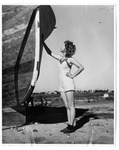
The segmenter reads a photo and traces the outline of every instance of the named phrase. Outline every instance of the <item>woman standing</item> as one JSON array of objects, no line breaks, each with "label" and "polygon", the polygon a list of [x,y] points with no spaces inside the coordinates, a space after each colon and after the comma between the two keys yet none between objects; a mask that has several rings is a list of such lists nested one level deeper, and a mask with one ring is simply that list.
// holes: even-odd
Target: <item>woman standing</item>
[{"label": "woman standing", "polygon": [[[77,61],[73,58],[71,57],[75,54],[76,48],[74,44],[73,46],[73,42],[69,41],[65,41],[61,48],[60,52],[62,53],[62,56],[54,54],[47,46],[43,40],[43,46],[44,46],[47,53],[51,56],[59,61],[59,77],[60,79],[59,90],[61,94],[61,96],[63,100],[67,111],[68,125],[65,129],[61,130],[61,132],[66,133],[70,133],[75,132],[75,108],[74,95],[75,87],[74,78],[81,73],[84,69],[84,67]],[[77,68],[77,71],[73,74],[71,74],[71,69],[74,64]]]}]

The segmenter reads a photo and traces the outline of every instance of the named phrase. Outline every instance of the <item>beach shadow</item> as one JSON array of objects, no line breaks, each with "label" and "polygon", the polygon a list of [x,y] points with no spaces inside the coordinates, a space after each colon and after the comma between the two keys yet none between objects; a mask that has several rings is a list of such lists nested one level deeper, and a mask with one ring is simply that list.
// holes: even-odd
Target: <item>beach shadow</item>
[{"label": "beach shadow", "polygon": [[[28,124],[32,122],[44,123],[47,124],[60,123],[65,122],[67,121],[66,108],[64,107],[56,107],[40,106],[29,106],[27,109],[27,110],[23,107],[19,108],[21,107],[14,106],[16,107],[11,107],[19,113],[26,117],[26,123]],[[82,115],[87,111],[89,110],[87,109],[80,109],[76,108],[76,118],[81,116]]]},{"label": "beach shadow", "polygon": [[96,114],[90,113],[86,113],[85,115],[80,118],[81,119],[76,122],[75,130],[77,130],[84,126],[84,125],[90,121],[90,119],[99,119]]}]

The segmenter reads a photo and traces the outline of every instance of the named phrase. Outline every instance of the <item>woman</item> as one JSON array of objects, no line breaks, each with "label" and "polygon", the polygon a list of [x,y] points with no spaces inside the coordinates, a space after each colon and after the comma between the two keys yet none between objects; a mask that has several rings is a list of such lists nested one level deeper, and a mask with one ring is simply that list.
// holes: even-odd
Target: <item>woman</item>
[{"label": "woman", "polygon": [[[74,44],[73,46],[73,42],[69,41],[65,41],[61,48],[60,52],[62,53],[62,56],[57,55],[53,53],[52,52],[47,46],[43,40],[43,45],[45,48],[47,53],[51,56],[59,61],[59,70],[60,74],[59,75],[60,79],[60,83],[59,90],[61,94],[61,96],[63,100],[67,111],[68,125],[65,129],[61,130],[61,132],[66,133],[70,133],[75,132],[75,107],[74,98],[75,84],[73,78],[74,78],[81,73],[84,69],[84,67],[78,62],[73,58],[71,57],[75,54],[76,48]],[[77,68],[77,71],[73,74],[71,74],[71,69],[74,64]]]}]

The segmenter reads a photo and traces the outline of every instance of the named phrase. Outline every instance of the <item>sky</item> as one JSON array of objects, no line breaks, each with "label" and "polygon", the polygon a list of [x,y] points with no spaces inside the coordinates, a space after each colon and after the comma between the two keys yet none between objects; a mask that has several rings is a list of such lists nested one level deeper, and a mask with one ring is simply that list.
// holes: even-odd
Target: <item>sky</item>
[{"label": "sky", "polygon": [[[56,28],[48,38],[45,42],[52,51],[53,53],[61,55],[60,52],[60,47],[65,40],[71,40],[76,46],[76,52],[73,57],[80,63],[84,66],[84,71],[75,78],[74,79],[76,86],[76,90],[83,90],[106,89],[114,89],[114,9],[113,5],[53,5],[52,8],[54,12],[56,19]],[[58,61],[54,59],[50,56],[43,50],[41,65],[40,75],[35,88],[34,92],[51,91],[58,91],[59,79]],[[77,68],[73,66],[72,73],[74,73]]]}]

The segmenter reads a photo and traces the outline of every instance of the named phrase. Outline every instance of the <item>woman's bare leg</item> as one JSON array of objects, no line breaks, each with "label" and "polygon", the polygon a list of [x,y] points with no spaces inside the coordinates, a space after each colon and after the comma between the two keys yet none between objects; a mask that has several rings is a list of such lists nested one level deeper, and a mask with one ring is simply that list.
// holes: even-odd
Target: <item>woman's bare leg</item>
[{"label": "woman's bare leg", "polygon": [[71,123],[70,117],[71,119],[70,115],[70,111],[67,100],[66,93],[62,91],[61,92],[61,96],[64,102],[67,112],[68,125],[69,124]]},{"label": "woman's bare leg", "polygon": [[69,108],[70,111],[69,116],[70,114],[70,119],[69,119],[70,121],[70,125],[73,125],[74,127],[75,123],[75,109],[74,96],[74,91],[67,91],[66,94],[67,99],[68,103],[68,105],[70,109]]}]

